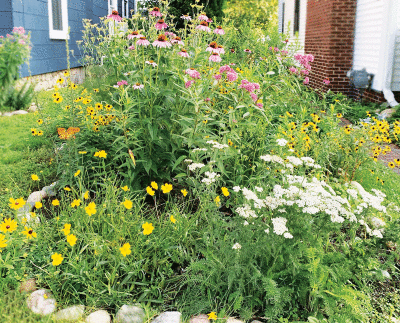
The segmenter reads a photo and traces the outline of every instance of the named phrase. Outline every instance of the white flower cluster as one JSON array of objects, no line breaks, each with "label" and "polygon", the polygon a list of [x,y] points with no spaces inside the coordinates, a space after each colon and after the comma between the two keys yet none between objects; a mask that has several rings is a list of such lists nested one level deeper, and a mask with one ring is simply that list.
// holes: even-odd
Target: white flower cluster
[{"label": "white flower cluster", "polygon": [[195,171],[193,170],[199,169],[205,166],[204,164],[200,163],[192,163],[192,164],[188,166],[188,169],[191,171]]},{"label": "white flower cluster", "polygon": [[[290,156],[286,157],[286,160],[284,160],[280,157],[275,155],[263,155],[265,156],[260,156],[260,159],[265,160],[263,161],[277,163],[283,165],[287,168],[290,168],[292,171],[294,167],[303,165],[307,167],[312,167],[316,169],[320,169],[321,165],[315,164],[315,162],[312,158],[308,157],[304,157],[298,158],[294,156]],[[277,139],[278,145],[284,146],[283,144],[285,139]],[[285,144],[286,145],[287,141]]]},{"label": "white flower cluster", "polygon": [[260,159],[265,160],[263,161],[277,163],[284,165],[284,161],[281,157],[274,155],[263,155],[265,156],[260,156]]},{"label": "white flower cluster", "polygon": [[214,172],[212,172],[206,171],[205,174],[208,177],[203,178],[202,181],[204,183],[207,185],[211,185],[210,184],[215,182],[218,177],[221,175]]},{"label": "white flower cluster", "polygon": [[239,243],[235,243],[232,247],[232,249],[238,250],[242,248],[242,247]]},{"label": "white flower cluster", "polygon": [[366,192],[364,188],[358,183],[354,181],[350,183],[358,190],[358,192],[362,199],[367,205],[372,207],[378,211],[386,213],[386,207],[382,205],[381,204],[386,196],[385,194],[378,190],[374,189],[371,190],[377,195],[375,196],[370,193]]},{"label": "white flower cluster", "polygon": [[282,235],[286,238],[288,239],[292,239],[294,237],[288,232],[288,228],[286,227],[287,219],[282,217],[276,217],[278,218],[273,218],[271,219],[273,226],[273,232],[278,235]]},{"label": "white flower cluster", "polygon": [[285,139],[281,138],[282,139],[277,139],[276,141],[278,145],[283,147],[287,145],[286,144],[289,142]]},{"label": "white flower cluster", "polygon": [[192,151],[192,152],[203,151],[207,151],[207,148],[194,148]]},{"label": "white flower cluster", "polygon": [[205,143],[213,145],[212,146],[212,148],[221,149],[226,148],[230,147],[229,146],[225,144],[221,144],[213,140],[210,140]]},{"label": "white flower cluster", "polygon": [[254,217],[252,218],[257,218],[257,216],[254,210],[253,211],[249,205],[245,205],[242,207],[238,207],[235,211],[241,216],[245,218],[249,218]]}]

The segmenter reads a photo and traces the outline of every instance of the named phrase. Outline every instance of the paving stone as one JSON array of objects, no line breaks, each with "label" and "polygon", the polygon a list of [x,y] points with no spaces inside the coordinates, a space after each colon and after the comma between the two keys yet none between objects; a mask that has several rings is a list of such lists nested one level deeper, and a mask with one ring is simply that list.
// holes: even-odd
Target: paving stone
[{"label": "paving stone", "polygon": [[182,314],[180,312],[174,311],[167,311],[169,312],[164,312],[162,313],[153,320],[152,323],[181,323],[181,318]]},{"label": "paving stone", "polygon": [[209,316],[205,314],[202,314],[195,316],[189,320],[189,323],[209,323],[208,317]]},{"label": "paving stone", "polygon": [[56,300],[52,297],[50,293],[44,289],[39,289],[41,290],[34,291],[27,299],[27,305],[35,314],[44,315],[48,315],[52,313],[56,310]]},{"label": "paving stone", "polygon": [[109,313],[107,311],[103,310],[99,310],[97,311],[92,313],[88,316],[86,318],[85,322],[88,323],[110,323],[111,321],[111,317]]},{"label": "paving stone", "polygon": [[244,323],[243,321],[236,319],[232,317],[231,317],[225,322],[228,323]]},{"label": "paving stone", "polygon": [[15,110],[17,111],[13,111],[12,114],[13,115],[21,115],[28,114],[28,112],[24,110]]},{"label": "paving stone", "polygon": [[115,323],[143,323],[145,320],[145,313],[143,309],[137,306],[131,305],[123,305],[117,313],[115,319]]},{"label": "paving stone", "polygon": [[61,310],[54,314],[53,319],[56,321],[76,321],[80,319],[83,315],[85,306],[83,305],[74,305]]}]

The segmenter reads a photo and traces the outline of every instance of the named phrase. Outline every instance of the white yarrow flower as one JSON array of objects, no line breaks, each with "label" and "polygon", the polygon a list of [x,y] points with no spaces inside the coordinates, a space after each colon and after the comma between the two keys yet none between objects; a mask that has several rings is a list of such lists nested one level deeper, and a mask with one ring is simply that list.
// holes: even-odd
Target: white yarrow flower
[{"label": "white yarrow flower", "polygon": [[233,249],[237,250],[242,248],[242,246],[238,243],[236,243],[232,246],[232,250]]}]

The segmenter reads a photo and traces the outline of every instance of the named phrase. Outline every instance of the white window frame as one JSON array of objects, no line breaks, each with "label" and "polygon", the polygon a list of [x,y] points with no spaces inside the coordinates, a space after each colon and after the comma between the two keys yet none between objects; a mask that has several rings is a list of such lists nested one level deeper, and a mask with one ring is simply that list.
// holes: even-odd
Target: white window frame
[{"label": "white window frame", "polygon": [[[121,0],[122,2],[122,13],[121,17],[124,18],[129,18],[129,0]],[[125,2],[125,7],[124,5]]]},{"label": "white window frame", "polygon": [[62,24],[62,30],[54,30],[53,27],[53,21],[52,4],[52,0],[48,0],[48,5],[49,27],[49,35],[50,39],[69,39],[68,30],[68,0],[61,0],[61,4]]}]

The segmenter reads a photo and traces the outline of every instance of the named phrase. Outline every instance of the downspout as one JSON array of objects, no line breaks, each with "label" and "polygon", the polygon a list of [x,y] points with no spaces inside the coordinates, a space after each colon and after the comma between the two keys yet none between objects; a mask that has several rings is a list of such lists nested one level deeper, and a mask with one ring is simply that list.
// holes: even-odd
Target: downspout
[{"label": "downspout", "polygon": [[133,0],[134,14],[137,14],[137,0]]}]

